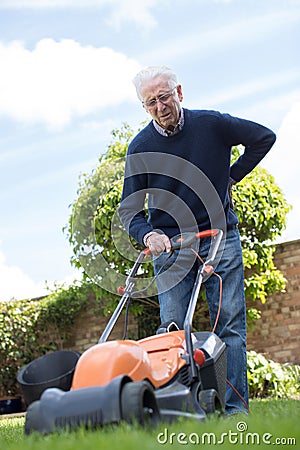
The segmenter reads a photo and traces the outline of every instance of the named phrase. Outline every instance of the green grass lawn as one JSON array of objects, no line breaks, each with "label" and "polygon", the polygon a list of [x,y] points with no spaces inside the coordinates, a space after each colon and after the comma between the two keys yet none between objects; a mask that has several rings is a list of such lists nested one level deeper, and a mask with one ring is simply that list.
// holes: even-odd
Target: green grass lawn
[{"label": "green grass lawn", "polygon": [[171,424],[160,424],[154,429],[144,429],[126,424],[117,425],[94,431],[81,429],[75,432],[55,434],[44,436],[35,435],[25,436],[23,430],[24,418],[0,419],[0,450],[96,450],[100,449],[147,450],[168,448],[177,449],[186,447],[207,449],[217,447],[221,449],[249,448],[285,448],[300,449],[300,401],[294,400],[256,400],[251,402],[251,412],[250,416],[212,417],[205,422],[187,421],[181,421]]}]

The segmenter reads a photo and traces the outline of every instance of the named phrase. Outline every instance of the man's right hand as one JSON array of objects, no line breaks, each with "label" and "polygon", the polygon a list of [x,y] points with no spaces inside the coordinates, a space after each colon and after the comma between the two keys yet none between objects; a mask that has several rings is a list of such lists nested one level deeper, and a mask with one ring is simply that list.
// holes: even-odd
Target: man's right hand
[{"label": "man's right hand", "polygon": [[154,256],[158,255],[164,251],[169,252],[171,251],[171,246],[170,239],[165,234],[161,234],[156,232],[152,232],[150,236],[148,237],[146,241],[146,245]]}]

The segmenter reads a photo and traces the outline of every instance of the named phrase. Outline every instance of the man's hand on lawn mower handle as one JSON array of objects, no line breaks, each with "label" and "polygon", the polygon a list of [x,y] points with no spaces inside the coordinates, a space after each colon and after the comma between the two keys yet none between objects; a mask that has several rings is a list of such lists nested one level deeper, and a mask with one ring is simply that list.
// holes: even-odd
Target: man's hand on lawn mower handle
[{"label": "man's hand on lawn mower handle", "polygon": [[146,243],[147,247],[148,247],[153,255],[156,256],[165,251],[168,252],[172,251],[171,250],[171,246],[170,239],[165,234],[161,234],[157,232],[154,232],[147,238]]}]

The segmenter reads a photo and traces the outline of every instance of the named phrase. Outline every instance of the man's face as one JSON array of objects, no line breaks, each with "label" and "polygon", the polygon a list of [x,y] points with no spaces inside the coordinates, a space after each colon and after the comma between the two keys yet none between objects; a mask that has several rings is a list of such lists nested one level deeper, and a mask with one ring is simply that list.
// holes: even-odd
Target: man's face
[{"label": "man's face", "polygon": [[[144,81],[141,91],[143,102],[146,103],[144,106],[146,110],[159,125],[166,129],[171,125],[171,126],[175,127],[178,123],[180,115],[180,103],[183,98],[181,85],[177,85],[177,87],[172,90],[170,87],[168,80],[165,76],[158,76],[150,80]],[[157,98],[165,94],[172,94],[165,100],[159,101]],[[157,99],[153,106],[147,106],[147,103],[153,99]]]}]

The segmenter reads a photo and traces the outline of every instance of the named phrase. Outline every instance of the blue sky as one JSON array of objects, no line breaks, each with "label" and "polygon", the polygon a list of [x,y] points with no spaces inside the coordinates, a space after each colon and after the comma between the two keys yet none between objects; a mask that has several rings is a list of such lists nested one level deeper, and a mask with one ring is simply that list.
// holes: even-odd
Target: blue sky
[{"label": "blue sky", "polygon": [[214,109],[259,122],[273,129],[278,137],[276,144],[261,165],[271,172],[293,207],[288,219],[288,227],[281,240],[299,239],[300,206],[299,185],[300,143],[298,130],[300,123],[300,0],[51,0],[0,0],[0,197],[1,207],[0,230],[0,299],[21,298],[43,294],[46,280],[50,283],[72,280],[76,275],[70,264],[71,249],[61,228],[67,223],[70,212],[69,206],[76,197],[79,175],[91,171],[109,143],[111,130],[127,122],[136,128],[147,116],[137,100],[131,80],[139,69],[148,65],[164,64],[176,71],[183,88],[185,108]]}]

